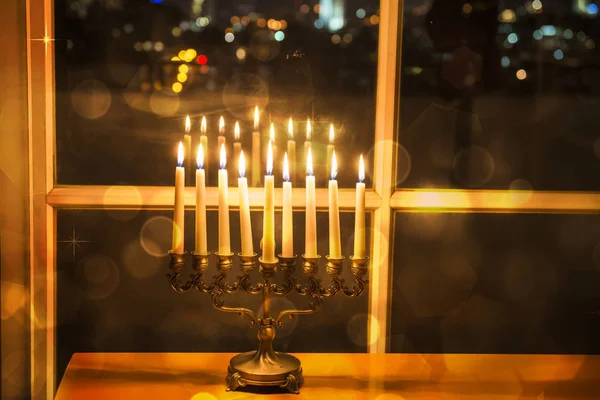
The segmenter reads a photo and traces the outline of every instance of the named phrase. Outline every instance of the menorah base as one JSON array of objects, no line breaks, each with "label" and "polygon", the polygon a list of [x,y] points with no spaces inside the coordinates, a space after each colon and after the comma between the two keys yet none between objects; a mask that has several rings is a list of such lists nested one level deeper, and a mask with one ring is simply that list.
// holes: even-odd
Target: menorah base
[{"label": "menorah base", "polygon": [[227,391],[234,391],[240,387],[253,386],[275,386],[284,388],[293,393],[298,394],[300,386],[303,384],[302,370],[300,360],[290,354],[275,352],[261,352],[260,350],[239,354],[231,359],[226,380],[227,382]]}]

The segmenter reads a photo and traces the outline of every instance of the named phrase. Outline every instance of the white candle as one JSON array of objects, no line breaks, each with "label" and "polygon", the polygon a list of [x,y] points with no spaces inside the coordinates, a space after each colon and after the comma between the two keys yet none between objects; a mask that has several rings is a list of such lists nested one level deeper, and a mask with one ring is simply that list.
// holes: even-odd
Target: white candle
[{"label": "white candle", "polygon": [[338,192],[338,184],[336,180],[337,172],[337,163],[335,153],[333,151],[331,165],[331,179],[329,182],[328,192],[329,196],[329,256],[332,258],[342,258],[341,249],[340,226],[339,215]]},{"label": "white candle", "polygon": [[361,153],[359,164],[359,181],[356,186],[356,196],[355,219],[354,249],[354,258],[363,258],[366,256],[365,249],[365,186],[364,182],[365,174],[363,157]]},{"label": "white candle", "polygon": [[185,170],[183,166],[184,158],[184,150],[183,143],[179,141],[178,154],[178,166],[176,167],[175,182],[174,218],[173,219],[172,246],[171,248],[173,253],[180,254],[184,253],[184,205],[185,183]]},{"label": "white candle", "polygon": [[[200,143],[202,144],[203,148],[205,151],[209,149],[208,145],[207,130],[207,123],[206,118],[207,117],[203,116],[201,122],[201,129]],[[204,154],[204,164],[208,166],[208,154]]]},{"label": "white candle", "polygon": [[315,178],[313,175],[313,166],[311,150],[309,146],[307,154],[307,165],[306,188],[306,203],[305,236],[305,257],[317,257],[317,244],[316,240],[317,236],[316,221],[316,210],[315,187]]},{"label": "white candle", "polygon": [[293,183],[295,182],[296,158],[296,143],[294,139],[293,132],[293,122],[291,116],[288,123],[288,132],[287,153],[289,158],[290,176],[289,182]]},{"label": "white candle", "polygon": [[263,237],[262,260],[268,263],[275,262],[275,248],[274,225],[274,176],[272,175],[273,169],[273,155],[271,142],[269,142],[267,152],[267,166],[265,178],[264,193],[265,197],[263,223]]},{"label": "white candle", "polygon": [[240,140],[240,128],[239,123],[240,122],[236,121],[234,129],[234,142],[233,146],[234,150],[234,155],[235,159],[239,160],[240,154],[242,150],[242,148]]},{"label": "white candle", "polygon": [[327,146],[327,170],[331,170],[331,162],[333,153],[335,149],[334,142],[335,137],[334,136],[334,129],[333,124],[330,124],[329,133],[329,142]]},{"label": "white candle", "polygon": [[219,127],[218,144],[219,150],[222,146],[226,146],[225,127],[225,122],[223,116],[220,116],[219,123]]},{"label": "white candle", "polygon": [[254,128],[252,136],[252,151],[251,155],[252,161],[252,186],[260,186],[260,161],[261,157],[260,150],[260,142],[259,119],[259,113],[258,106],[255,106],[254,113]]},{"label": "white candle", "polygon": [[307,119],[306,138],[306,140],[304,144],[304,154],[308,161],[308,151],[311,147],[312,133],[312,129],[310,119]]},{"label": "white candle", "polygon": [[228,177],[226,167],[226,152],[225,147],[223,144],[220,148],[220,168],[218,175],[219,206],[218,211],[218,224],[219,232],[218,248],[220,254],[226,255],[231,253],[230,246],[230,231],[229,218],[228,195]]},{"label": "white candle", "polygon": [[250,215],[249,200],[247,179],[245,176],[245,161],[244,152],[241,150],[238,164],[239,174],[238,183],[240,214],[241,253],[244,256],[251,256],[254,254],[252,238],[251,220]]},{"label": "white candle", "polygon": [[292,184],[290,181],[290,175],[288,157],[287,152],[284,156],[283,177],[284,181],[283,186],[283,202],[282,225],[282,257],[294,257],[293,238],[293,221],[292,198]]},{"label": "white candle", "polygon": [[196,159],[198,168],[196,171],[196,210],[195,215],[196,219],[195,224],[195,252],[201,254],[208,254],[207,243],[206,214],[206,195],[205,182],[204,157],[204,149],[202,143],[200,143]]}]

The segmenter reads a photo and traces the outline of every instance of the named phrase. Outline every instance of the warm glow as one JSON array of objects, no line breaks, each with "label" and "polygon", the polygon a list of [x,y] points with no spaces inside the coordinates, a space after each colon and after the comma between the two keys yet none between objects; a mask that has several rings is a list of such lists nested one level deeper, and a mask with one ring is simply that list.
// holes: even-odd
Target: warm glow
[{"label": "warm glow", "polygon": [[206,118],[207,117],[203,116],[201,122],[201,134],[206,134],[207,130],[207,123]]},{"label": "warm glow", "polygon": [[312,176],[313,174],[313,164],[311,148],[309,147],[307,154],[307,166],[306,164],[307,175]]},{"label": "warm glow", "polygon": [[283,175],[282,173],[283,179],[287,182],[289,182],[290,179],[289,166],[287,151],[284,156],[283,171]]},{"label": "warm glow", "polygon": [[335,136],[334,135],[334,129],[333,124],[330,124],[329,133],[329,141],[332,145],[333,144]]},{"label": "warm glow", "polygon": [[220,116],[219,123],[219,134],[223,134],[224,132],[225,125],[224,118],[223,116]]},{"label": "warm glow", "polygon": [[272,144],[270,140],[268,146],[267,158],[267,162],[266,171],[267,175],[272,175],[273,171],[273,153]]},{"label": "warm glow", "polygon": [[226,167],[226,152],[225,145],[223,142],[220,149],[220,168],[223,169]]},{"label": "warm glow", "polygon": [[239,122],[237,121],[235,122],[234,133],[234,137],[235,141],[239,141],[240,139],[240,129]]},{"label": "warm glow", "polygon": [[307,119],[306,137],[306,140],[311,140],[312,132],[311,124],[310,119]]},{"label": "warm glow", "polygon": [[198,169],[202,169],[203,168],[204,160],[204,150],[202,144],[200,144],[198,148],[197,157],[196,159],[197,163]]},{"label": "warm glow", "polygon": [[259,127],[259,111],[258,106],[255,106],[254,115],[254,130],[257,131],[258,131]]},{"label": "warm glow", "polygon": [[246,168],[245,163],[245,158],[243,150],[240,153],[239,159],[238,162],[238,167],[239,175],[241,178],[245,177]]},{"label": "warm glow", "polygon": [[331,170],[331,180],[335,180],[338,172],[338,168],[336,156],[335,151],[332,153]]},{"label": "warm glow", "polygon": [[189,115],[187,115],[185,121],[185,131],[186,133],[190,133],[191,127],[191,121]]},{"label": "warm glow", "polygon": [[359,172],[358,174],[359,182],[364,182],[365,176],[365,170],[363,156],[361,153],[359,163]]},{"label": "warm glow", "polygon": [[178,150],[178,155],[177,162],[179,167],[181,167],[183,165],[184,159],[184,148],[182,143],[180,140]]},{"label": "warm glow", "polygon": [[293,139],[293,122],[291,117],[290,116],[288,123],[288,133],[289,139]]},{"label": "warm glow", "polygon": [[270,140],[274,142],[275,140],[275,136],[274,125],[272,122],[270,125]]}]

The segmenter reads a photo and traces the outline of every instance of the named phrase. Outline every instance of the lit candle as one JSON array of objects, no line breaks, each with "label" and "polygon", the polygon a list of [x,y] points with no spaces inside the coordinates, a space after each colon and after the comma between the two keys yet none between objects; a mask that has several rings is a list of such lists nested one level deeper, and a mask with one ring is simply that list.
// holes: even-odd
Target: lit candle
[{"label": "lit candle", "polygon": [[331,170],[331,165],[332,155],[335,149],[334,142],[335,137],[334,136],[334,128],[333,124],[330,124],[329,131],[329,142],[327,146],[327,170]]},{"label": "lit candle", "polygon": [[342,258],[341,249],[340,229],[338,195],[338,185],[336,180],[337,172],[337,162],[335,154],[333,151],[331,165],[331,179],[329,182],[328,190],[329,198],[329,256],[332,258]]},{"label": "lit candle", "polygon": [[183,143],[179,141],[177,164],[175,178],[175,190],[174,213],[173,222],[172,245],[172,252],[178,254],[184,254],[184,205],[185,183],[185,170],[183,166],[184,158],[184,150]]},{"label": "lit candle", "polygon": [[364,181],[365,175],[364,163],[362,154],[360,155],[359,165],[358,182],[356,185],[356,196],[355,219],[354,250],[354,258],[362,258],[366,257],[365,250],[365,185]]},{"label": "lit candle", "polygon": [[219,150],[224,144],[226,147],[225,127],[225,125],[224,116],[220,116],[219,123],[219,127],[218,144]]},{"label": "lit candle", "polygon": [[290,181],[290,173],[287,152],[284,156],[283,177],[284,181],[283,186],[283,198],[282,233],[282,257],[294,257],[293,240],[293,222],[292,199],[292,184]]},{"label": "lit candle", "polygon": [[267,166],[266,170],[264,191],[265,197],[263,223],[263,238],[262,261],[269,263],[275,262],[275,252],[274,221],[274,177],[272,173],[273,171],[273,154],[271,141],[269,142],[267,152]]},{"label": "lit candle", "polygon": [[184,145],[184,158],[189,171],[191,171],[192,163],[193,157],[192,159],[191,153],[192,145],[190,132],[191,130],[191,120],[188,114],[185,119],[185,128],[184,141],[183,139]]},{"label": "lit candle", "polygon": [[240,122],[236,121],[234,129],[234,142],[233,146],[234,150],[234,155],[235,159],[239,159],[242,147],[241,145],[240,138],[240,128],[239,123]]},{"label": "lit candle", "polygon": [[290,177],[289,179],[293,184],[295,181],[296,159],[296,144],[294,139],[293,130],[293,122],[290,116],[288,123],[288,133],[287,152],[289,159],[289,163],[290,169],[289,173]]},{"label": "lit candle", "polygon": [[254,113],[254,127],[252,137],[252,151],[251,155],[252,161],[252,186],[260,186],[260,161],[261,157],[260,152],[260,140],[259,117],[259,111],[258,106],[255,106]]},{"label": "lit candle", "polygon": [[218,175],[219,204],[218,213],[218,221],[219,235],[218,246],[220,254],[226,255],[231,253],[230,246],[230,231],[229,218],[228,195],[228,176],[226,168],[226,154],[225,145],[223,144],[220,148],[220,168]]},{"label": "lit candle", "polygon": [[[201,120],[201,125],[200,132],[201,130],[200,142],[202,145],[204,150],[208,150],[209,149],[208,145],[207,128],[207,123],[206,118],[204,115]],[[208,155],[204,153],[204,162],[207,166],[208,164]]]},{"label": "lit candle", "polygon": [[312,129],[310,119],[307,119],[306,136],[306,140],[304,144],[304,153],[308,160],[308,151],[311,147],[312,133]]},{"label": "lit candle", "polygon": [[270,142],[272,147],[273,155],[273,160],[276,160],[277,158],[277,146],[275,140],[275,132],[274,125],[271,121],[269,133]]},{"label": "lit candle", "polygon": [[247,178],[245,176],[245,161],[244,152],[241,150],[238,163],[239,174],[238,183],[239,196],[240,214],[241,251],[241,256],[252,256],[254,253],[253,249],[252,234],[250,214]]},{"label": "lit candle", "polygon": [[307,162],[306,169],[307,167],[306,186],[306,216],[305,225],[305,257],[317,257],[317,246],[316,211],[315,188],[315,178],[313,174],[313,166],[311,150],[309,146],[307,153]]},{"label": "lit candle", "polygon": [[195,230],[195,252],[201,254],[208,254],[207,245],[206,212],[206,197],[205,180],[204,159],[204,148],[202,143],[200,143],[196,159],[198,168],[196,171],[196,210],[195,215],[196,219]]}]

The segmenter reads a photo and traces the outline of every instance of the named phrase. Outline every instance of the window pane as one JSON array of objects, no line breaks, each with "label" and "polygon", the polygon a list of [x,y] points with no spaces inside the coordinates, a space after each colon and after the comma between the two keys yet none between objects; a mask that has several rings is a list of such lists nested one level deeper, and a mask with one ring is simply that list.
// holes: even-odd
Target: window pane
[{"label": "window pane", "polygon": [[[167,252],[171,241],[171,211],[58,210],[57,239],[57,384],[74,352],[241,352],[257,348],[256,330],[234,314],[219,312],[213,308],[208,295],[195,291],[179,294],[172,291],[165,276],[169,272]],[[321,311],[313,315],[300,317],[285,322],[284,328],[278,329],[275,344],[276,350],[295,352],[366,352],[368,295],[366,291],[359,299],[350,299],[340,295],[325,300]],[[350,256],[353,244],[353,213],[342,213],[340,219],[344,254]],[[306,308],[310,299],[291,293],[283,299],[279,297],[273,299],[273,313],[285,307]],[[226,304],[240,304],[256,311],[260,309],[261,297],[238,293],[225,297]],[[328,213],[318,213],[319,252],[325,256],[328,246]],[[304,248],[304,213],[294,213],[295,250],[301,254]],[[239,252],[239,213],[231,212],[232,251]],[[186,250],[193,249],[194,213],[186,212]],[[262,212],[252,213],[255,250],[259,248],[259,239],[262,235]],[[217,226],[217,211],[210,211],[207,217],[209,226]],[[217,234],[208,235],[209,251],[217,248]],[[348,260],[343,274],[347,282],[352,282]],[[318,276],[326,283],[325,263],[321,263]],[[209,280],[216,272],[213,258],[206,276]],[[299,264],[296,274],[301,284],[306,281]],[[237,264],[228,276],[232,281],[239,274]],[[192,271],[190,259],[182,276],[188,277]],[[281,213],[276,215],[276,225],[280,230]],[[252,281],[257,282],[260,276],[255,270]]]},{"label": "window pane", "polygon": [[562,190],[600,191],[600,120],[597,116],[600,100],[599,52],[597,48],[600,32],[596,5],[586,0],[501,1],[405,0],[402,53],[400,111],[399,187],[413,187]]},{"label": "window pane", "polygon": [[[379,0],[361,0],[350,3],[340,0],[301,2],[288,0],[273,2],[254,0],[240,2],[216,0],[55,0],[57,119],[56,145],[57,180],[58,184],[147,185],[173,185],[172,168],[176,162],[177,141],[185,140],[186,164],[192,170],[200,137],[200,118],[206,115],[208,131],[207,153],[208,183],[216,186],[218,163],[218,120],[223,115],[230,167],[235,167],[233,146],[235,121],[239,121],[241,143],[247,156],[252,155],[253,107],[260,106],[262,152],[257,176],[264,175],[270,121],[274,122],[276,151],[275,172],[280,177],[284,152],[288,144],[288,118],[293,117],[297,161],[292,167],[299,177],[305,174],[305,145],[307,118],[312,120],[312,144],[316,175],[325,179],[329,174],[327,164],[330,123],[334,126],[334,141],[340,167],[339,178],[342,186],[351,187],[356,181],[358,157],[364,152],[368,171],[373,160]],[[189,142],[184,139],[184,119],[188,113],[192,122]]]},{"label": "window pane", "polygon": [[600,354],[600,346],[597,339],[600,332],[600,215],[473,214],[395,213],[395,250],[391,332],[391,351],[396,352],[451,353],[551,353]]}]

